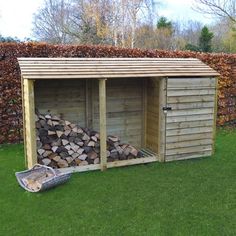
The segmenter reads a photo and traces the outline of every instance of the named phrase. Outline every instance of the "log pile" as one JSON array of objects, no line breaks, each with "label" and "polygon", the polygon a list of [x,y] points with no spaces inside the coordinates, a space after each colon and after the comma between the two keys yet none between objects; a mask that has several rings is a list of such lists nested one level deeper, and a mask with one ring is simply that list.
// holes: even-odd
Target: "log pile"
[{"label": "log pile", "polygon": [[[60,119],[59,117],[48,114],[44,115],[40,114],[36,114],[36,122],[37,148],[38,162],[41,164],[50,166],[54,168],[61,168],[73,166],[82,166],[92,164],[100,164],[100,137],[98,132],[87,128],[83,128],[66,120]],[[107,138],[107,161],[110,162],[120,160],[124,160],[142,157],[143,155],[134,147],[126,143],[122,143],[118,137],[109,135]]]}]

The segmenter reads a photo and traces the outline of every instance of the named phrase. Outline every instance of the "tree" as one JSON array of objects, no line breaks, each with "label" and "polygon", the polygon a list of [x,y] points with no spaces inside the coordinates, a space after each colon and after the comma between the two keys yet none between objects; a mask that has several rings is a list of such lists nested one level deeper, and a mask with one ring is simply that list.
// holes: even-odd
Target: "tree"
[{"label": "tree", "polygon": [[199,47],[201,51],[206,52],[211,52],[212,50],[212,39],[214,36],[215,35],[211,32],[209,30],[205,25],[202,29],[201,34],[199,38]]},{"label": "tree", "polygon": [[165,17],[160,17],[160,18],[157,23],[157,28],[160,29],[167,29],[172,30],[173,26],[172,27],[172,22],[167,20],[167,18]]},{"label": "tree", "polygon": [[36,38],[42,41],[44,41],[52,43],[67,43],[72,41],[67,32],[65,32],[65,28],[66,26],[67,28],[70,23],[70,15],[71,7],[70,3],[72,3],[68,0],[44,0],[44,4],[43,5],[34,16],[33,25],[34,25],[33,29],[33,33]]},{"label": "tree", "polygon": [[15,38],[8,36],[10,37],[3,37],[1,34],[0,36],[0,43],[4,43],[15,42],[21,42],[19,41],[21,40],[16,37],[13,37]]},{"label": "tree", "polygon": [[196,10],[202,13],[216,16],[217,17],[223,18],[227,18],[231,21],[235,23],[236,23],[236,1],[234,0],[195,0],[196,4],[194,8]]},{"label": "tree", "polygon": [[163,17],[161,17],[158,21],[157,23],[156,34],[158,48],[161,49],[165,50],[168,49],[168,50],[173,49],[173,38],[174,28],[172,22],[167,20],[167,18]]},{"label": "tree", "polygon": [[189,43],[185,45],[185,50],[196,51],[196,52],[200,51],[200,48],[198,46],[191,44],[190,45]]}]

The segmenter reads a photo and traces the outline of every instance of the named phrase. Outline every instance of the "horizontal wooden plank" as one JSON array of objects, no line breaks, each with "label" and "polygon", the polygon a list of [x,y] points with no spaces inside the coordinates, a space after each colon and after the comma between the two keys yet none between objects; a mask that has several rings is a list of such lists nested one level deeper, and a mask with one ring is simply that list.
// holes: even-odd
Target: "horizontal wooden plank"
[{"label": "horizontal wooden plank", "polygon": [[127,160],[118,161],[112,162],[108,162],[107,164],[107,168],[117,167],[133,165],[137,164],[141,164],[155,162],[157,161],[157,157],[153,156],[149,157],[141,158],[139,158]]},{"label": "horizontal wooden plank", "polygon": [[169,97],[184,96],[190,96],[194,95],[192,96],[201,95],[214,95],[216,91],[214,90],[216,89],[206,89],[202,90],[196,89],[192,90],[188,90],[182,89],[184,90],[168,90],[167,96]]},{"label": "horizontal wooden plank", "polygon": [[171,117],[184,116],[191,116],[191,115],[193,116],[203,114],[213,114],[214,112],[214,107],[210,108],[205,108],[189,109],[179,110],[175,109],[167,112],[167,118]]},{"label": "horizontal wooden plank", "polygon": [[113,78],[128,78],[132,79],[133,78],[135,79],[139,77],[169,77],[173,76],[174,77],[179,76],[183,76],[183,77],[192,75],[193,74],[196,76],[202,77],[209,76],[215,76],[215,72],[205,72],[193,71],[189,72],[183,71],[178,73],[174,72],[165,72],[145,73],[139,72],[135,73],[131,72],[131,73],[126,72],[124,73],[118,72],[120,73],[106,74],[108,73],[82,74],[78,73],[77,75],[59,75],[61,74],[55,75],[31,75],[23,76],[23,79],[36,80],[58,80],[63,79],[61,80],[68,79],[86,79],[84,78],[93,79],[104,78],[108,79]]},{"label": "horizontal wooden plank", "polygon": [[74,166],[66,168],[60,168],[59,170],[64,173],[68,173],[69,171],[69,173],[78,172],[83,172],[95,170],[99,170],[100,168],[100,164],[90,164],[92,165],[80,166]]},{"label": "horizontal wooden plank", "polygon": [[201,133],[191,134],[187,134],[179,136],[180,135],[174,136],[170,136],[166,137],[166,143],[170,143],[186,141],[196,140],[207,139],[211,139],[212,137],[212,132],[208,132],[206,133]]},{"label": "horizontal wooden plank", "polygon": [[215,78],[194,78],[188,77],[190,78],[169,78],[168,80],[167,87],[168,89],[173,88],[180,88],[185,89],[199,87],[215,87]]},{"label": "horizontal wooden plank", "polygon": [[198,127],[209,126],[213,125],[213,119],[209,119],[209,120],[192,121],[178,122],[172,123],[168,123],[166,126],[167,130],[186,128],[193,128]]},{"label": "horizontal wooden plank", "polygon": [[197,96],[193,95],[195,96],[179,96],[167,97],[167,103],[175,104],[182,103],[191,103],[196,102],[194,103],[201,102],[214,102],[214,96],[212,95],[195,95]]},{"label": "horizontal wooden plank", "polygon": [[188,134],[205,133],[211,132],[213,131],[213,127],[211,126],[208,126],[204,127],[199,127],[193,128],[179,129],[167,130],[166,133],[167,138],[168,136],[172,136]]},{"label": "horizontal wooden plank", "polygon": [[166,157],[165,161],[167,162],[172,161],[183,160],[196,158],[207,157],[212,155],[212,151],[204,151],[202,152],[190,153],[186,154],[182,154],[174,155],[166,156]]},{"label": "horizontal wooden plank", "polygon": [[200,152],[211,151],[212,149],[212,145],[200,145],[198,146],[182,147],[175,148],[171,149],[167,149],[166,152],[167,157],[169,155],[175,155],[184,154]]},{"label": "horizontal wooden plank", "polygon": [[199,146],[206,145],[212,145],[213,141],[212,139],[202,139],[198,140],[191,140],[179,142],[167,143],[166,145],[166,149],[168,150],[180,148],[189,147]]},{"label": "horizontal wooden plank", "polygon": [[107,58],[103,57],[99,58],[93,57],[95,58],[77,57],[50,57],[52,58],[44,57],[36,58],[38,57],[19,57],[18,60],[24,62],[30,62],[32,61],[36,63],[39,61],[42,62],[51,61],[49,62],[57,61],[61,62],[62,61],[84,61],[82,62],[89,61],[97,61],[101,63],[105,61],[109,61],[107,62],[114,61],[158,61],[195,61],[200,62],[198,59],[194,58],[161,58],[141,57],[133,57],[135,58],[129,57],[130,58],[124,57],[111,57]]},{"label": "horizontal wooden plank", "polygon": [[195,109],[200,108],[198,109],[205,108],[214,108],[214,103],[213,101],[211,102],[197,102],[181,103],[177,103],[172,104],[170,103],[166,105],[169,106],[173,109],[171,110],[181,109],[179,110],[188,109]]},{"label": "horizontal wooden plank", "polygon": [[212,114],[199,114],[197,115],[193,115],[177,116],[174,117],[174,116],[167,117],[167,123],[183,122],[186,121],[201,121],[206,120],[213,119],[214,115]]}]

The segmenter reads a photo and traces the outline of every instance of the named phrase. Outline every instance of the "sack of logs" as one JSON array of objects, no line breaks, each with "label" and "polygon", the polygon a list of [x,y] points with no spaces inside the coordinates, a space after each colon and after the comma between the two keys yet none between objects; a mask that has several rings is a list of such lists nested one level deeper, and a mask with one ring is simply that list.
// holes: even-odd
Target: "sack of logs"
[{"label": "sack of logs", "polygon": [[[36,114],[37,149],[38,161],[41,164],[53,167],[54,168],[61,168],[73,166],[82,166],[92,164],[100,164],[100,140],[99,133],[93,130],[87,128],[83,128],[66,120],[60,119],[59,117],[48,114],[44,115],[40,114]],[[122,143],[118,137],[109,135],[111,136],[107,136],[107,161],[110,162],[120,160],[124,160],[142,157],[144,156],[134,147],[126,143]]]}]

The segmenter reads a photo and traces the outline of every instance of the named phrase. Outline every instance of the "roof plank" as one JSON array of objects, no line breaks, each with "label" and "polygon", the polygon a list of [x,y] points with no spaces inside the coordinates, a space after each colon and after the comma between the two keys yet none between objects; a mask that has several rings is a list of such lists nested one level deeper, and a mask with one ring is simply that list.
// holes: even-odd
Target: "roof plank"
[{"label": "roof plank", "polygon": [[32,79],[64,79],[97,78],[106,78],[129,77],[172,77],[185,76],[191,77],[202,76],[200,77],[209,76],[218,76],[219,74],[214,70],[196,58],[18,58],[23,78]]}]

